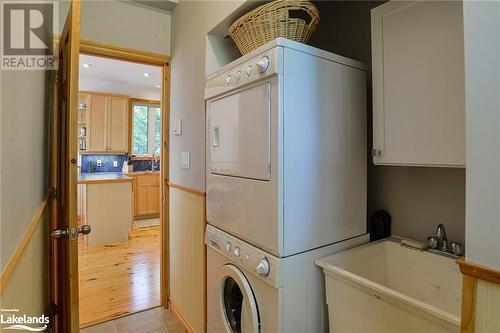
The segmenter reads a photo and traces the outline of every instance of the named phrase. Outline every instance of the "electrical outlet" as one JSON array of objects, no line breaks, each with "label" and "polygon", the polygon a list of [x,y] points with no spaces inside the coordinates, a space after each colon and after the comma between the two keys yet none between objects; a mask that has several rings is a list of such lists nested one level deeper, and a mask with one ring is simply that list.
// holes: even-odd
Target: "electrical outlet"
[{"label": "electrical outlet", "polygon": [[101,165],[102,167],[102,160],[96,160],[96,166],[100,167]]},{"label": "electrical outlet", "polygon": [[113,167],[118,167],[118,161],[113,161]]}]

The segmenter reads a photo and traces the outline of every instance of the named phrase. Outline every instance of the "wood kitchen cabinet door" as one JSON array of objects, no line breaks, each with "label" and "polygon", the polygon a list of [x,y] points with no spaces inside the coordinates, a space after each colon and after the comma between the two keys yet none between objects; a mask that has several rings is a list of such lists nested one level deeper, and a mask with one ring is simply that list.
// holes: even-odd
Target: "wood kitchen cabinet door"
[{"label": "wood kitchen cabinet door", "polygon": [[390,1],[372,10],[372,40],[373,112],[373,160],[375,164],[384,165],[463,167],[465,163],[465,90],[463,26],[462,1]]},{"label": "wood kitchen cabinet door", "polygon": [[160,197],[159,174],[145,174],[143,175],[138,175],[136,180],[135,193],[135,216],[146,216],[159,215],[160,209]]},{"label": "wood kitchen cabinet door", "polygon": [[118,97],[109,97],[109,111],[108,146],[108,150],[115,152],[121,152],[119,153],[127,152],[128,148],[128,98]]},{"label": "wood kitchen cabinet door", "polygon": [[103,151],[107,150],[107,129],[108,125],[107,118],[107,96],[93,95],[90,98],[89,121],[88,136],[88,143],[87,151]]}]

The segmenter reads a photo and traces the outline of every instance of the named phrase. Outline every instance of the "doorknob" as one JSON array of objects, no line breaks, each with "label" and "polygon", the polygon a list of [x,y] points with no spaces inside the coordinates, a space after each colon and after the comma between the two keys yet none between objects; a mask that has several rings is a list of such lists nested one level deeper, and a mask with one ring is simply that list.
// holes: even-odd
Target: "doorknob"
[{"label": "doorknob", "polygon": [[89,225],[84,225],[77,228],[56,229],[52,234],[51,234],[53,238],[58,239],[64,237],[68,237],[68,234],[71,240],[76,240],[79,234],[88,235],[91,231],[91,226]]},{"label": "doorknob", "polygon": [[80,233],[84,235],[86,235],[90,233],[91,231],[91,226],[89,225],[84,225],[78,228],[78,233]]}]

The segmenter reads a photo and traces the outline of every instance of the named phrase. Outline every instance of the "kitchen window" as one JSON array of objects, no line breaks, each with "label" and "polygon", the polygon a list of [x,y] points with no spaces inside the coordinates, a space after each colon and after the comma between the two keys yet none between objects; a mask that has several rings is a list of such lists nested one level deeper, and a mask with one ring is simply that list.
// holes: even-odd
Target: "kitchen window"
[{"label": "kitchen window", "polygon": [[132,136],[131,145],[131,154],[138,156],[150,156],[154,154],[158,156],[160,153],[161,129],[161,111],[159,103],[144,102],[138,101],[132,101],[132,127],[131,132]]}]

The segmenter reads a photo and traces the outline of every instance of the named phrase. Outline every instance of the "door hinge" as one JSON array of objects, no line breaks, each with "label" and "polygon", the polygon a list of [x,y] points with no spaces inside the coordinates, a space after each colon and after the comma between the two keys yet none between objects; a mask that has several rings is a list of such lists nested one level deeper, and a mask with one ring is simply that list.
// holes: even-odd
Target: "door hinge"
[{"label": "door hinge", "polygon": [[49,306],[49,316],[51,317],[55,317],[55,315],[60,314],[60,307],[56,304],[52,302],[51,302]]},{"label": "door hinge", "polygon": [[59,193],[56,188],[50,188],[48,192],[50,198],[59,198]]}]

